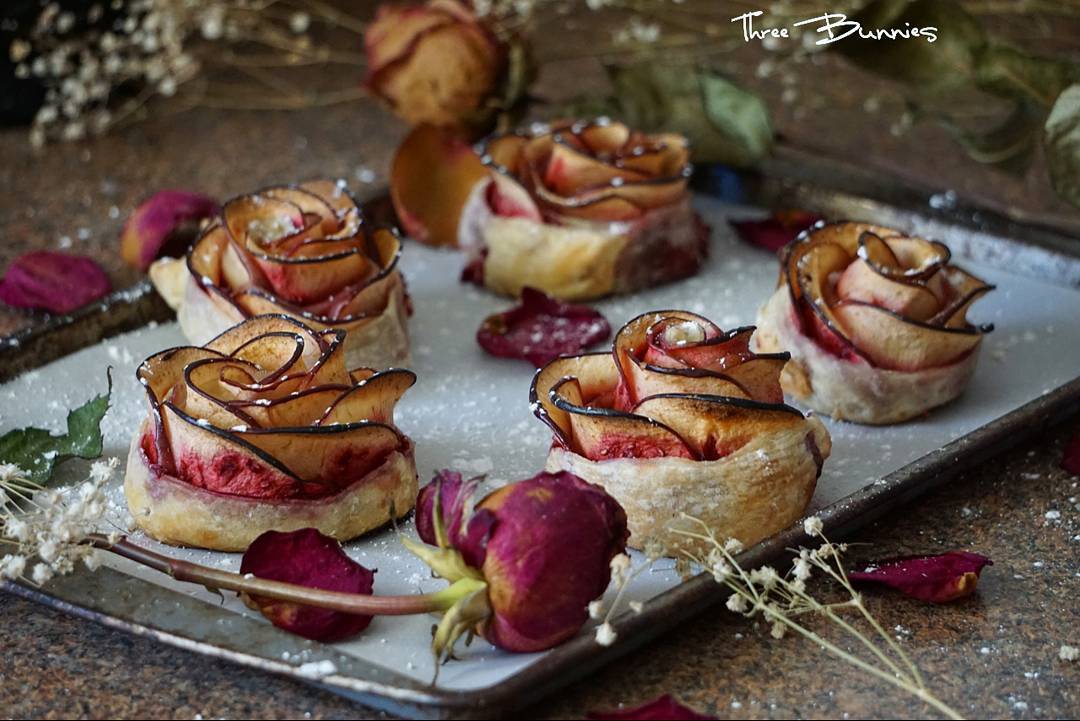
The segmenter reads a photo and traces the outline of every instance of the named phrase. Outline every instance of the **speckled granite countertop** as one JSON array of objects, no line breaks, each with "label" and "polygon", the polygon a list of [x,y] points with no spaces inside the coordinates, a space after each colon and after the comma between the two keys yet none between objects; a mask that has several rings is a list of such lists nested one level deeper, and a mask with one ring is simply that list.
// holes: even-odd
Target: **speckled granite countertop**
[{"label": "speckled granite countertop", "polygon": [[[996,459],[859,533],[866,558],[957,549],[975,550],[994,558],[974,597],[950,606],[931,607],[892,595],[871,594],[872,610],[920,665],[941,697],[970,717],[1080,717],[1080,664],[1057,660],[1061,644],[1080,645],[1080,481],[1058,468],[1065,439],[1080,430],[1078,417],[1052,432]],[[362,179],[384,184],[389,159],[403,129],[393,118],[369,102],[302,111],[269,113],[195,109],[179,114],[164,113],[101,139],[31,152],[21,132],[0,132],[0,267],[26,249],[63,247],[98,258],[119,288],[131,284],[136,275],[121,265],[116,249],[120,224],[141,198],[158,188],[181,186],[223,197],[270,183],[321,176],[344,177],[362,192]],[[330,718],[371,716],[366,709],[300,683],[214,661],[64,615],[0,593],[0,717],[186,718],[237,717]],[[920,717],[928,708],[873,681],[795,637],[779,641],[719,606],[526,712],[534,718],[581,718],[589,710],[636,704],[667,692],[720,717]],[[779,73],[769,79],[754,72],[760,60],[750,48],[737,48],[718,62],[769,97],[778,132],[799,148],[958,193],[991,205],[1075,220],[1078,214],[1053,201],[1043,176],[1033,172],[1021,179],[993,172],[968,160],[943,131],[928,124],[899,137],[890,132],[890,119],[905,107],[897,92],[829,59],[798,69],[799,103],[777,102],[790,81]],[[541,76],[537,94],[552,99],[599,87],[603,76],[598,64],[580,61],[550,63]],[[0,310],[0,335],[39,322],[40,316]],[[581,29],[557,35],[560,48],[588,45]],[[864,99],[873,94],[879,110],[864,113]]]},{"label": "speckled granite countertop", "polygon": [[[1058,660],[1061,644],[1080,645],[1080,480],[1059,469],[1064,442],[1080,428],[1077,417],[1047,435],[974,469],[950,485],[921,498],[850,540],[869,544],[850,553],[865,558],[960,549],[979,551],[995,561],[984,573],[976,596],[948,606],[929,606],[887,593],[868,593],[872,611],[922,669],[938,695],[970,718],[1074,718],[1080,714],[1080,664]],[[180,718],[347,718],[372,716],[374,712],[300,683],[219,662],[99,626],[0,593],[0,715],[9,717]],[[586,711],[636,704],[667,692],[717,716],[739,718],[903,718],[928,716],[929,708],[859,673],[799,638],[772,639],[766,630],[717,607],[523,713],[522,718],[583,718]],[[1061,518],[1048,521],[1046,513],[1055,509]]]}]

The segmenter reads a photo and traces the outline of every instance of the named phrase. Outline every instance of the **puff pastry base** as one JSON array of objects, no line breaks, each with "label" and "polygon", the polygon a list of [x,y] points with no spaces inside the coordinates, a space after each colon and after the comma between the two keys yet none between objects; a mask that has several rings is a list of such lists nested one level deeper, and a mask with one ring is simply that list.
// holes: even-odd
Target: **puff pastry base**
[{"label": "puff pastry base", "polygon": [[130,511],[137,525],[153,538],[169,544],[233,552],[245,551],[254,539],[268,530],[287,531],[312,527],[343,542],[385,525],[393,518],[406,516],[414,506],[418,490],[418,482],[412,443],[402,450],[391,453],[382,464],[356,483],[332,496],[315,499],[287,499],[276,501],[232,496],[195,487],[175,477],[157,474],[149,463],[141,446],[142,437],[149,432],[149,423],[145,421],[134,439],[128,457],[124,489]]},{"label": "puff pastry base", "polygon": [[729,455],[711,462],[669,457],[645,459],[625,458],[593,461],[560,446],[552,446],[545,468],[550,472],[566,470],[606,489],[626,510],[631,534],[628,545],[640,549],[651,540],[659,541],[672,556],[682,549],[705,550],[701,544],[676,532],[680,529],[700,533],[702,527],[681,517],[684,513],[707,524],[721,540],[733,537],[748,546],[792,525],[802,517],[815,489],[822,464],[831,452],[831,438],[819,419],[810,417],[784,431],[756,437]]},{"label": "puff pastry base", "polygon": [[788,288],[781,286],[759,311],[754,339],[758,352],[789,351],[792,356],[782,372],[781,381],[784,390],[804,405],[835,419],[875,425],[893,424],[909,420],[955,399],[962,394],[975,370],[979,346],[954,364],[915,371],[900,371],[878,368],[861,359],[851,360],[842,359],[822,349],[814,340],[803,335],[796,325]]},{"label": "puff pastry base", "polygon": [[517,297],[524,286],[530,286],[563,300],[586,300],[613,294],[627,293],[694,275],[706,256],[707,231],[686,199],[669,207],[654,209],[635,221],[599,222],[576,219],[560,224],[538,222],[529,218],[495,216],[486,202],[488,181],[477,184],[465,206],[459,228],[459,245],[474,262],[482,262],[484,286],[497,293]]}]

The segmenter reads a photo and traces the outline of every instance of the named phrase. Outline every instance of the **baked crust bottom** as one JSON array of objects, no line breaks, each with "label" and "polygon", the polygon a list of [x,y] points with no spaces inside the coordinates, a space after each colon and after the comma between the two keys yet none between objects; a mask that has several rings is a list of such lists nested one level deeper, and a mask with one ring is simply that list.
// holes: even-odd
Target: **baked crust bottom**
[{"label": "baked crust bottom", "polygon": [[831,452],[831,436],[818,418],[808,417],[804,422],[778,432],[759,435],[729,455],[711,462],[669,457],[642,459],[624,458],[594,461],[556,445],[547,456],[546,471],[570,471],[587,481],[604,487],[625,509],[631,534],[629,546],[640,549],[650,541],[660,541],[668,554],[678,556],[681,549],[707,553],[705,545],[677,532],[681,530],[701,533],[701,526],[684,517],[683,513],[706,524],[721,541],[732,537],[749,546],[786,528],[802,517],[815,489],[822,464]]},{"label": "baked crust bottom", "polygon": [[825,351],[812,339],[803,335],[796,326],[793,306],[787,288],[781,285],[759,312],[755,337],[756,350],[763,352],[789,351],[792,356],[780,377],[784,391],[806,406],[835,419],[875,425],[893,424],[909,420],[955,399],[963,393],[975,370],[980,344],[958,361],[949,365],[914,371],[901,371],[878,368],[861,359],[845,360]]},{"label": "baked crust bottom", "polygon": [[140,444],[142,436],[150,430],[146,422],[135,437],[129,453],[124,486],[129,509],[137,525],[150,536],[168,544],[234,552],[244,551],[254,539],[268,530],[287,531],[312,527],[343,542],[385,525],[393,518],[401,518],[413,508],[419,490],[412,443],[388,456],[383,464],[349,487],[332,496],[316,499],[288,499],[275,501],[227,495],[195,487],[175,477],[154,473]]},{"label": "baked crust bottom", "polygon": [[561,224],[539,222],[530,218],[495,216],[485,200],[489,183],[477,183],[463,210],[458,243],[474,263],[481,263],[483,283],[492,292],[516,297],[526,285],[563,300],[586,300],[613,294],[627,293],[694,275],[706,256],[708,230],[694,212],[688,199],[650,211],[637,220],[616,222],[573,219]]}]

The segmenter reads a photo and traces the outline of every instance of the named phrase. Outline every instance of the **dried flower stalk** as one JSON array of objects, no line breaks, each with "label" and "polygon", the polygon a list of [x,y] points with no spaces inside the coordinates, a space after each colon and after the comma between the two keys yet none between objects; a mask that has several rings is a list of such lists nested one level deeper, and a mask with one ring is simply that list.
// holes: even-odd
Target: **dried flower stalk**
[{"label": "dried flower stalk", "polygon": [[[824,534],[821,520],[813,516],[805,520],[804,529],[809,536],[821,539],[822,544],[816,549],[799,548],[789,571],[782,575],[769,565],[747,571],[735,560],[743,546],[734,539],[720,540],[708,526],[697,519],[683,515],[685,519],[702,527],[700,532],[680,530],[680,534],[705,544],[708,553],[685,552],[688,559],[711,572],[716,582],[725,586],[732,592],[726,603],[727,609],[750,618],[761,617],[771,625],[771,635],[778,639],[792,631],[812,641],[831,654],[869,674],[914,696],[950,718],[962,718],[960,714],[931,693],[918,668],[905,651],[871,614],[849,580],[841,559],[848,545],[832,543]],[[871,658],[866,659],[847,651],[797,620],[806,613],[823,617],[861,645]],[[835,582],[848,594],[848,600],[825,604],[810,595],[805,584],[816,570]],[[868,634],[840,614],[855,611],[873,632]]]}]

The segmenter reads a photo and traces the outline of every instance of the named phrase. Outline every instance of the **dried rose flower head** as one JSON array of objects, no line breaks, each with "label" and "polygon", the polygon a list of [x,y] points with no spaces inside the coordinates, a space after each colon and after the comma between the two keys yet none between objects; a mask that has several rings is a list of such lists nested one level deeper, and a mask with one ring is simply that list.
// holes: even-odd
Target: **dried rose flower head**
[{"label": "dried rose flower head", "polygon": [[477,480],[464,481],[458,473],[443,470],[421,492],[417,504],[417,527],[422,539],[438,550],[410,543],[410,548],[450,582],[468,576],[484,583],[484,594],[447,613],[436,635],[436,651],[448,649],[462,632],[475,631],[497,647],[514,652],[530,652],[551,648],[577,633],[586,621],[590,602],[602,595],[610,582],[610,560],[623,552],[628,535],[625,514],[616,501],[600,489],[568,473],[542,474],[502,487],[472,506]]}]

